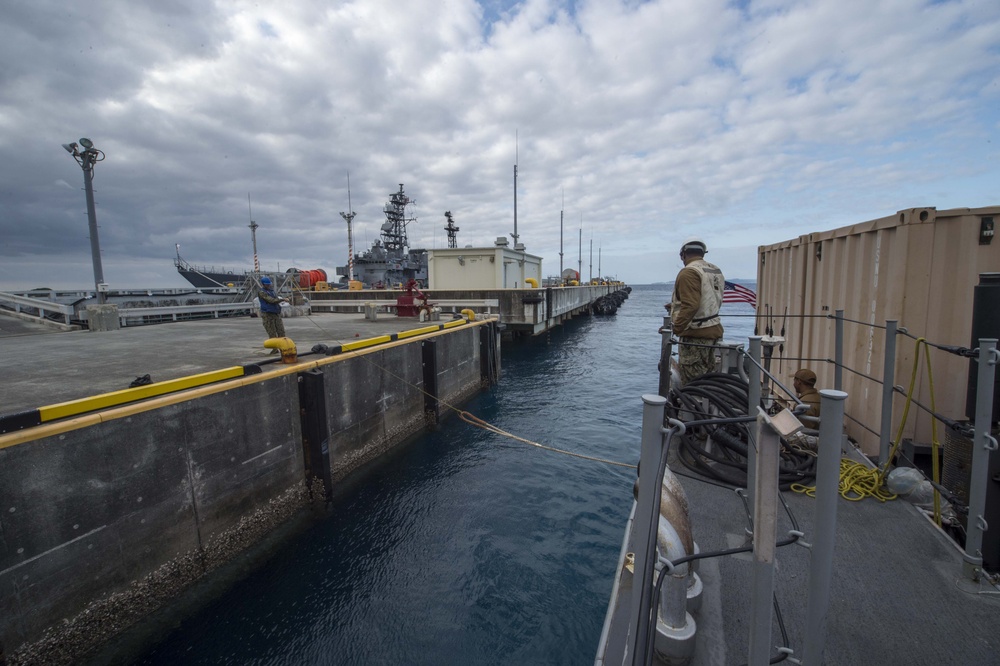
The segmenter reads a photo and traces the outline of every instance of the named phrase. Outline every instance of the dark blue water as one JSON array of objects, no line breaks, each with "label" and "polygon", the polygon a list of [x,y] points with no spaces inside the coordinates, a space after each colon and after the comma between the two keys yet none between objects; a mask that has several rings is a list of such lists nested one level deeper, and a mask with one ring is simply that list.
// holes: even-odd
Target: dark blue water
[{"label": "dark blue water", "polygon": [[[397,454],[378,462],[336,496],[331,514],[288,542],[259,569],[183,623],[139,662],[145,664],[592,664],[603,623],[631,498],[634,471],[540,450],[448,418],[437,431],[419,437]],[[469,411],[511,433],[551,446],[632,464],[638,459],[642,393],[656,393],[659,328],[669,291],[637,288],[615,317],[577,319],[545,336],[504,346],[502,382],[463,405]],[[727,338],[739,339],[750,333],[752,319],[727,321]],[[726,312],[747,312],[747,306],[726,306]]]}]

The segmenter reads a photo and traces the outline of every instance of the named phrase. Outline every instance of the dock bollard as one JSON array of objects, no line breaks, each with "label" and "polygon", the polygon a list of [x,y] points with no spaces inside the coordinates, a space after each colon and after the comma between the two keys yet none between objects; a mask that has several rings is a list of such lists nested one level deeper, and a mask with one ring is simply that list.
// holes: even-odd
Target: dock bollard
[{"label": "dock bollard", "polygon": [[264,342],[264,348],[276,349],[280,351],[282,364],[293,364],[297,362],[297,350],[293,341],[287,337],[281,337],[279,338],[270,338]]}]

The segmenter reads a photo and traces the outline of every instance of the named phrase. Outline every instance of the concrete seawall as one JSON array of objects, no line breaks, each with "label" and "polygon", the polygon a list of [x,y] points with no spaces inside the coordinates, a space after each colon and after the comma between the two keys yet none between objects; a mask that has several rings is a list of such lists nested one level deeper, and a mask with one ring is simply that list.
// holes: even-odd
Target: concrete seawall
[{"label": "concrete seawall", "polygon": [[313,501],[323,501],[324,483],[335,483],[438,419],[446,403],[456,404],[496,377],[499,362],[497,325],[493,322],[478,322],[358,351],[281,366],[265,372],[0,436],[0,653],[11,663],[67,663],[75,661],[177,595],[192,583],[262,539]]}]

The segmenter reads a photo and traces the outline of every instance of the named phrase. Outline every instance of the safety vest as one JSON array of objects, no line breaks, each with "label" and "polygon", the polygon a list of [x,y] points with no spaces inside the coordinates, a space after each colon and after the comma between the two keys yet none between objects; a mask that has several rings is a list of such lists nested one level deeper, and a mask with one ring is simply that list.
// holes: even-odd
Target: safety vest
[{"label": "safety vest", "polygon": [[[260,308],[263,313],[280,314],[281,310],[280,304],[267,302],[262,298],[260,298]],[[276,299],[276,293],[272,290],[266,289],[262,289],[260,293]]]},{"label": "safety vest", "polygon": [[[708,328],[722,323],[718,315],[723,301],[724,277],[720,269],[716,266],[702,259],[698,259],[687,264],[686,268],[694,269],[699,275],[701,279],[701,295],[699,305],[688,328],[690,330]],[[679,305],[676,289],[672,296],[672,311],[676,312]]]}]

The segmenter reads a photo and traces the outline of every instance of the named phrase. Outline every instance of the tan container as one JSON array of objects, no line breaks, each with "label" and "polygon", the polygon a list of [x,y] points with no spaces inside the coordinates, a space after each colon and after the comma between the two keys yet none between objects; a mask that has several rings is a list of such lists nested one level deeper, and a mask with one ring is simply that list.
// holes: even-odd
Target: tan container
[{"label": "tan container", "polygon": [[[983,208],[939,211],[933,208],[908,209],[889,216],[758,248],[758,313],[765,317],[770,307],[772,325],[778,334],[787,307],[785,357],[822,359],[818,361],[782,361],[781,372],[788,376],[801,366],[812,368],[818,375],[817,388],[833,388],[835,323],[828,317],[843,308],[846,318],[863,323],[845,323],[844,364],[852,370],[882,380],[885,331],[875,327],[894,319],[911,334],[938,344],[965,346],[970,345],[973,291],[981,273],[1000,271],[1000,242],[981,238],[983,219],[1000,217],[1000,205]],[[964,419],[968,360],[932,348],[931,357],[937,413],[953,419]],[[876,432],[880,427],[881,385],[845,370],[843,388],[848,394],[847,413]],[[894,384],[908,388],[913,365],[915,340],[898,334]],[[921,444],[931,442],[931,417],[913,406],[903,436]],[[878,453],[878,438],[848,418],[848,430],[868,454]],[[914,397],[924,405],[931,406],[927,368],[923,358]],[[891,438],[895,438],[905,398],[894,398]],[[938,423],[938,441],[944,444],[944,426]],[[760,318],[761,334],[767,323]]]}]

